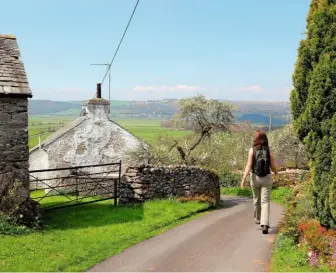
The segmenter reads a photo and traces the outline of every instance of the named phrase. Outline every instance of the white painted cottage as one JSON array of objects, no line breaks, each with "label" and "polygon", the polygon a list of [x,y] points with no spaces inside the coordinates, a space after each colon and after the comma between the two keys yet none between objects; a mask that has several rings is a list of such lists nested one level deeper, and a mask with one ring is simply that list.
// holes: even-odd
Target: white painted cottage
[{"label": "white painted cottage", "polygon": [[[69,123],[51,135],[44,141],[30,151],[29,164],[30,162],[30,170],[35,170],[61,168],[114,163],[124,159],[126,152],[137,147],[142,141],[113,121],[109,119],[109,102],[100,96],[100,91],[97,91],[97,97],[88,101],[82,108],[81,116],[77,119]],[[41,176],[37,174],[33,176]],[[100,89],[100,84],[97,89]]]}]

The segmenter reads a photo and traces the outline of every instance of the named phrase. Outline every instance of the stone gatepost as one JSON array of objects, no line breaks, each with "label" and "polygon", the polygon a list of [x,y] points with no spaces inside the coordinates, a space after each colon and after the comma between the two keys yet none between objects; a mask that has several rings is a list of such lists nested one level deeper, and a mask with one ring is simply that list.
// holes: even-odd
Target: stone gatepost
[{"label": "stone gatepost", "polygon": [[28,137],[28,115],[27,111],[28,105],[28,98],[32,96],[27,79],[23,64],[20,59],[20,53],[15,36],[6,35],[0,35],[0,216],[8,217],[13,221],[27,225],[36,224],[39,220],[40,215],[37,203],[31,200],[29,193],[29,160]]}]

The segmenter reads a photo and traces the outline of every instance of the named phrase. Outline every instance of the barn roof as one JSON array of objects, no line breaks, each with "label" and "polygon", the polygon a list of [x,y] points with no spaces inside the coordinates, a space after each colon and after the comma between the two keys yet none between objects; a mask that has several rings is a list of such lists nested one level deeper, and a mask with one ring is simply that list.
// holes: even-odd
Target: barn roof
[{"label": "barn roof", "polygon": [[15,36],[7,35],[0,35],[0,94],[21,95],[32,97],[24,67],[23,63],[20,59],[20,51],[18,47],[17,41]]}]

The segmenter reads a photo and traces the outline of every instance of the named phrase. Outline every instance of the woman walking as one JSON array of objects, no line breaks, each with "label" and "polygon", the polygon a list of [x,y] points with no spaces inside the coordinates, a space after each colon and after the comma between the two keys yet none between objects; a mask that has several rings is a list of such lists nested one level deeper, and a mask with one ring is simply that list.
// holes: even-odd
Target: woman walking
[{"label": "woman walking", "polygon": [[244,189],[245,187],[245,182],[246,178],[250,171],[252,171],[251,175],[250,184],[253,194],[254,212],[255,224],[261,224],[263,234],[268,234],[269,223],[270,207],[270,195],[272,188],[273,181],[271,174],[271,169],[277,176],[277,169],[276,169],[274,156],[268,145],[268,140],[267,136],[264,131],[258,130],[254,138],[253,142],[253,146],[249,152],[248,159],[245,170],[242,180],[241,184],[241,188]]}]

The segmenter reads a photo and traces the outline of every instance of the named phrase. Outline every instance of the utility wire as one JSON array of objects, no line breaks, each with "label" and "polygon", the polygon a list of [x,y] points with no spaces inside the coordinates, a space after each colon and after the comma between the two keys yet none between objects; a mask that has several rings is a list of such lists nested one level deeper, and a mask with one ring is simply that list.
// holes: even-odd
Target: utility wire
[{"label": "utility wire", "polygon": [[105,74],[101,83],[103,83],[108,73],[111,68],[111,64],[112,65],[117,54],[119,50],[121,44],[128,29],[134,14],[137,8],[138,4],[140,0],[137,0],[136,4],[129,20],[125,30],[122,37],[116,50],[111,62],[108,67],[108,68]]}]

